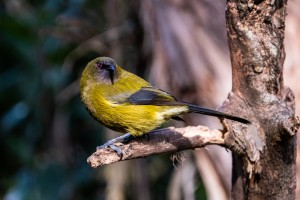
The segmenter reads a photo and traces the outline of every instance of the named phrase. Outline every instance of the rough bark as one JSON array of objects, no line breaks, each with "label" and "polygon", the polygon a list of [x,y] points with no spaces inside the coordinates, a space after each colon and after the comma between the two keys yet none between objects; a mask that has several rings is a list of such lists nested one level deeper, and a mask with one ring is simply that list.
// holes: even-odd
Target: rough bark
[{"label": "rough bark", "polygon": [[[235,150],[233,156],[232,199],[295,199],[296,176],[295,172],[296,146],[296,138],[295,133],[299,126],[299,122],[295,115],[294,95],[290,89],[284,86],[282,75],[284,58],[285,58],[284,45],[284,34],[286,10],[286,1],[271,1],[228,1],[226,14],[228,38],[231,55],[233,79],[233,93],[222,109],[226,111],[239,112],[248,117],[257,127],[258,131],[253,134],[250,130],[247,135],[243,135],[233,127],[231,132]],[[240,108],[231,106],[231,102],[239,102]],[[258,155],[255,159],[254,153]],[[247,109],[240,109],[243,107]]]},{"label": "rough bark", "polygon": [[121,158],[116,152],[109,148],[103,149],[99,149],[89,157],[87,161],[92,167],[96,167],[105,165],[120,161],[149,156],[157,154],[178,152],[183,150],[199,148],[208,145],[213,144],[224,145],[224,137],[222,132],[218,130],[210,130],[206,127],[202,126],[196,126],[198,127],[173,128],[161,129],[156,131],[149,134],[150,139],[149,140],[145,137],[135,139],[131,141],[127,144],[123,144],[119,147],[122,149],[123,155]]}]

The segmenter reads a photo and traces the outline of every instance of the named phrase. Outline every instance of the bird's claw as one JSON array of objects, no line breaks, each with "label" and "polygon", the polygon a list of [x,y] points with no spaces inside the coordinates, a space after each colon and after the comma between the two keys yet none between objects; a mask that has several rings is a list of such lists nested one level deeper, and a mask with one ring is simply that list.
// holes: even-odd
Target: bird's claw
[{"label": "bird's claw", "polygon": [[101,149],[106,149],[104,148],[109,147],[117,153],[120,158],[120,161],[123,157],[123,153],[120,147],[115,146],[114,143],[119,142],[123,143],[127,143],[131,140],[133,136],[130,134],[128,133],[113,139],[100,146],[97,146],[96,150]]},{"label": "bird's claw", "polygon": [[110,148],[117,153],[117,154],[120,158],[121,161],[123,157],[123,153],[121,148],[116,146],[113,144],[103,144],[105,145],[97,146],[96,148],[97,150],[102,149],[104,149],[108,147]]}]

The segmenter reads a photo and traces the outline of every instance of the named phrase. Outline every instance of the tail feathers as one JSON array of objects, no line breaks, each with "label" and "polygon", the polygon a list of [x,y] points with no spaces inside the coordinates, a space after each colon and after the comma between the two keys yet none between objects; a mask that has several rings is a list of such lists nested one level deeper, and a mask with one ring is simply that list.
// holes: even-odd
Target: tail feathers
[{"label": "tail feathers", "polygon": [[198,106],[189,104],[188,107],[190,112],[212,116],[218,117],[220,118],[224,118],[240,122],[246,124],[251,124],[251,122],[243,118],[239,117],[224,113],[209,109],[200,107]]}]

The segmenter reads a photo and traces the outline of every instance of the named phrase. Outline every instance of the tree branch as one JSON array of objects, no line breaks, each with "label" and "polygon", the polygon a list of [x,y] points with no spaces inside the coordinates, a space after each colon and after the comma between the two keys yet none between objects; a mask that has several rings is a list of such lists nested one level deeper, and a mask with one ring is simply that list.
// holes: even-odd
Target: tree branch
[{"label": "tree branch", "polygon": [[[117,145],[122,149],[123,155],[122,160],[127,160],[137,158],[145,157],[157,154],[164,153],[171,153],[180,151],[188,149],[193,149],[201,147],[212,144],[215,144],[223,146],[225,145],[224,137],[224,133],[219,130],[209,130],[209,128],[204,126],[197,126],[195,127],[190,126],[182,128],[176,128],[172,127],[164,129],[157,130],[151,133],[150,134],[150,138],[149,142],[145,137],[135,139],[126,144],[118,143],[121,145]],[[120,161],[120,157],[118,156],[116,152],[109,148],[104,149],[99,149],[90,156],[87,161],[92,167],[96,168],[96,167],[105,165]]]}]

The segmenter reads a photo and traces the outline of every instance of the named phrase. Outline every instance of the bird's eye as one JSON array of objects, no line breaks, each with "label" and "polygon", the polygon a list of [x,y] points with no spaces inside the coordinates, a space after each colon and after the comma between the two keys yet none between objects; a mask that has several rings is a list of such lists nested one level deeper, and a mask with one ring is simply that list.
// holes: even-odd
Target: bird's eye
[{"label": "bird's eye", "polygon": [[102,68],[103,67],[103,63],[99,62],[97,62],[96,65],[98,68]]},{"label": "bird's eye", "polygon": [[96,66],[100,69],[105,69],[110,67],[110,65],[100,62],[96,63]]}]

